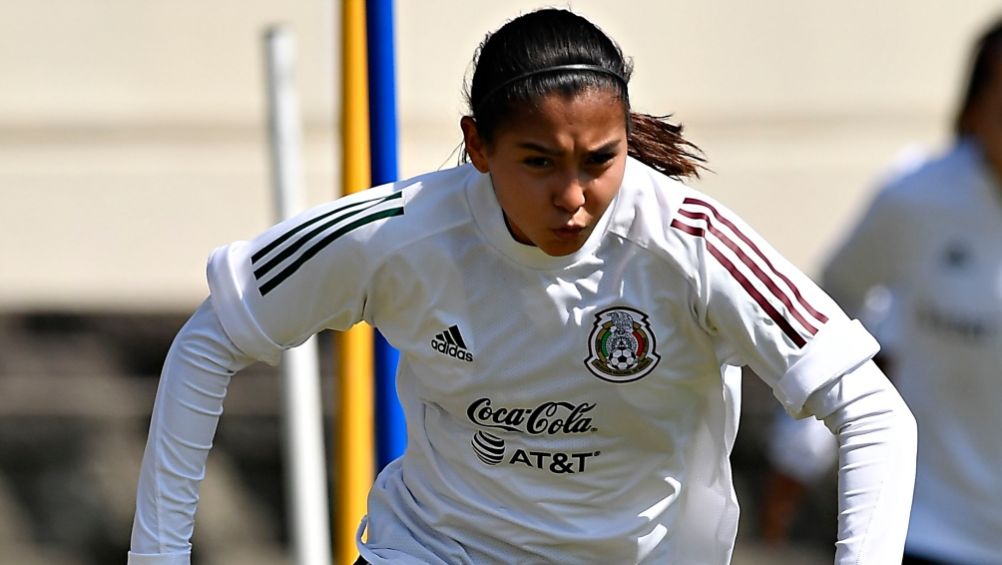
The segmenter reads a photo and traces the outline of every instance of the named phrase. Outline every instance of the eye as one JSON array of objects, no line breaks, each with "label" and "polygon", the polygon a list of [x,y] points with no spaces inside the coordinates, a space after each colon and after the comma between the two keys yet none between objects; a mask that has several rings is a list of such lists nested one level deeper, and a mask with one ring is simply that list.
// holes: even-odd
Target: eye
[{"label": "eye", "polygon": [[613,152],[596,152],[588,155],[586,162],[590,165],[603,165],[614,159],[616,154]]},{"label": "eye", "polygon": [[523,159],[523,163],[529,167],[538,168],[543,168],[551,165],[553,161],[549,158],[540,156],[531,156]]}]

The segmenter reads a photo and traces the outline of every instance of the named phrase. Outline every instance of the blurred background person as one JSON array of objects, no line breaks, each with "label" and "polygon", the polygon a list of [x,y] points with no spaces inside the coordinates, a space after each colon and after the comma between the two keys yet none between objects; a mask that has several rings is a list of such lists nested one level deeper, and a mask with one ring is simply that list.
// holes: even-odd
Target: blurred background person
[{"label": "blurred background person", "polygon": [[[916,417],[919,429],[918,470],[904,563],[982,564],[1002,563],[1002,486],[997,477],[1002,464],[1002,411],[998,410],[1002,399],[1002,19],[996,20],[975,43],[968,79],[954,123],[954,140],[943,152],[920,161],[910,160],[886,181],[863,216],[832,255],[822,273],[822,284],[846,310],[869,322],[884,342],[883,363]],[[782,460],[775,458],[774,489],[765,508],[763,529],[776,539],[793,512],[790,500],[802,489]],[[780,443],[784,439],[777,433],[772,440]],[[799,433],[810,434],[805,424]]]}]

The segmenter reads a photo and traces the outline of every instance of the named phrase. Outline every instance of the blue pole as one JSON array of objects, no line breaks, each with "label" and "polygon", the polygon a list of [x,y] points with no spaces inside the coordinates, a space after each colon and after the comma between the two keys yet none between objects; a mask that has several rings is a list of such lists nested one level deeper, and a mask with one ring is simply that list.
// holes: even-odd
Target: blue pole
[{"label": "blue pole", "polygon": [[[369,109],[372,184],[376,186],[397,180],[397,124],[395,87],[393,0],[366,0],[366,18],[368,49]],[[406,445],[406,426],[402,409],[395,391],[395,374],[400,354],[377,331],[375,341],[375,424],[377,469],[381,469],[392,460],[402,455]]]}]

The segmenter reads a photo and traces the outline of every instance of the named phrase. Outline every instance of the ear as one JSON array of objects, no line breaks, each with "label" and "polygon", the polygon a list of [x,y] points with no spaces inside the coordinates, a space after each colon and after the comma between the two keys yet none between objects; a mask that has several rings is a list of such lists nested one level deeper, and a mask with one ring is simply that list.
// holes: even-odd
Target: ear
[{"label": "ear", "polygon": [[463,134],[466,150],[472,163],[479,172],[484,173],[489,173],[486,147],[484,141],[480,136],[477,129],[476,123],[471,116],[465,116],[461,118],[460,125]]}]

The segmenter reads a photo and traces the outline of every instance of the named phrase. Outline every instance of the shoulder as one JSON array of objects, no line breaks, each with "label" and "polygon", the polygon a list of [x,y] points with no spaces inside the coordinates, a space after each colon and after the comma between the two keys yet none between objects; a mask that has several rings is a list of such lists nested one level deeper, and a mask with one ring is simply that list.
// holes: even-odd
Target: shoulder
[{"label": "shoulder", "polygon": [[666,233],[679,208],[692,190],[679,181],[666,176],[635,159],[629,158],[610,230],[616,234],[642,247],[657,245],[659,239]]},{"label": "shoulder", "polygon": [[327,207],[340,208],[347,206],[357,206],[363,203],[378,200],[396,201],[396,205],[404,208],[405,212],[422,211],[426,208],[436,210],[445,205],[443,212],[448,213],[450,209],[447,204],[451,201],[462,200],[465,188],[477,173],[471,165],[462,165],[453,168],[426,173],[402,180],[377,186],[341,197],[330,203]]},{"label": "shoulder", "polygon": [[227,247],[234,251],[239,246],[258,276],[286,265],[287,276],[305,264],[316,265],[328,262],[310,260],[314,257],[338,257],[340,265],[349,260],[357,265],[375,265],[411,242],[423,240],[428,236],[458,223],[469,221],[464,189],[475,168],[459,167],[444,171],[431,173],[353,193],[310,209],[269,229],[247,244],[241,242]]},{"label": "shoulder", "polygon": [[706,227],[710,224],[728,225],[741,221],[729,208],[712,197],[680,181],[666,176],[642,163],[631,159],[624,179],[620,201],[612,228],[615,233],[642,247],[654,249],[671,248],[681,235],[699,235],[694,226]]},{"label": "shoulder", "polygon": [[631,244],[657,256],[688,277],[698,277],[709,252],[708,245],[718,237],[727,236],[728,240],[749,241],[753,232],[732,210],[712,197],[678,180],[670,178],[640,162],[630,159],[611,231]]},{"label": "shoulder", "polygon": [[890,174],[886,175],[875,199],[874,206],[881,207],[892,207],[905,211],[915,211],[925,208],[936,208],[948,203],[955,202],[971,187],[975,186],[982,174],[979,154],[974,144],[962,140],[952,145],[942,152],[930,154],[916,158],[905,167],[892,166]]},{"label": "shoulder", "polygon": [[424,174],[407,179],[371,188],[339,199],[329,204],[327,213],[345,217],[338,222],[343,225],[342,229],[350,229],[352,237],[363,239],[376,248],[399,248],[402,244],[423,239],[429,235],[470,221],[469,209],[465,196],[466,187],[477,178],[478,174],[472,166],[466,165]]}]

